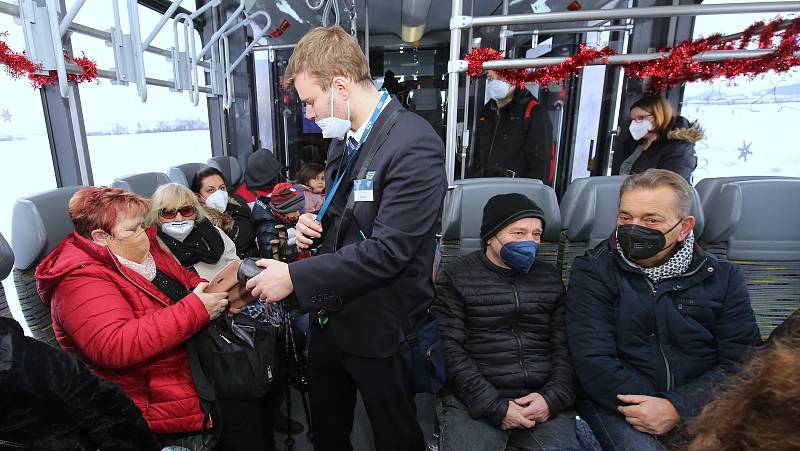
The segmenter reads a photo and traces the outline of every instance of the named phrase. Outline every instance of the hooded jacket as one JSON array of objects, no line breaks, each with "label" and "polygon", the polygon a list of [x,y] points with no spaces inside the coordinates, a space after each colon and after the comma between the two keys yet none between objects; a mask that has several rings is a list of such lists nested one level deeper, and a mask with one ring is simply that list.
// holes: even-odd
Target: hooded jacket
[{"label": "hooded jacket", "polygon": [[586,255],[575,259],[568,290],[566,327],[569,347],[578,379],[582,388],[593,401],[615,411],[619,403],[617,394],[634,394],[667,398],[684,420],[696,416],[708,401],[715,386],[734,372],[754,348],[761,345],[761,338],[750,303],[747,287],[740,271],[734,264],[716,258],[696,245],[690,267],[683,275],[654,283],[639,269],[622,260],[613,237],[588,251]]},{"label": "hooded jacket", "polygon": [[21,326],[12,319],[0,317],[0,449],[5,444],[17,449],[58,450],[62,451],[91,449],[145,451],[161,449],[149,430],[141,414],[119,387],[103,381],[89,371],[84,364],[71,355],[37,340],[24,336]]},{"label": "hooded jacket", "polygon": [[[185,341],[209,323],[209,316],[202,301],[192,292],[175,304],[148,280],[121,264],[109,249],[73,232],[44,259],[35,272],[39,294],[44,303],[51,306],[54,335],[63,349],[79,356],[98,376],[121,387],[139,409],[152,430],[157,433],[176,433],[200,431],[204,417],[190,372]],[[150,241],[150,251],[159,270],[173,278],[190,290],[204,280],[182,267],[156,242],[155,227],[146,231]]]},{"label": "hooded jacket", "polygon": [[[678,116],[665,134],[659,137],[634,163],[631,169],[632,174],[639,173],[652,168],[669,170],[677,173],[691,183],[692,174],[697,165],[697,159],[695,151],[695,143],[704,138],[704,132],[697,121],[691,123],[684,117]],[[612,175],[619,175],[621,165],[635,150],[642,140],[634,141],[629,131],[626,127],[622,139],[616,148],[612,162]]]}]

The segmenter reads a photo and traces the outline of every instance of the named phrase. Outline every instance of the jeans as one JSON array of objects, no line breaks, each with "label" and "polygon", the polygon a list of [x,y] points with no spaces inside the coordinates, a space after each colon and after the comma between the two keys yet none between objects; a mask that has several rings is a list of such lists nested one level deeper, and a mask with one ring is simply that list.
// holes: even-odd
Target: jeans
[{"label": "jeans", "polygon": [[503,430],[483,420],[472,419],[463,403],[453,396],[448,394],[440,404],[440,451],[497,451],[512,450],[563,451],[578,450],[579,447],[575,431],[575,414],[566,410],[542,423],[537,423],[532,429],[523,429]]},{"label": "jeans", "polygon": [[630,450],[643,451],[662,451],[666,449],[684,449],[687,444],[687,436],[680,426],[663,436],[656,436],[640,432],[632,427],[621,413],[611,410],[588,399],[576,401],[576,406],[581,418],[587,422],[605,451],[626,451]]}]

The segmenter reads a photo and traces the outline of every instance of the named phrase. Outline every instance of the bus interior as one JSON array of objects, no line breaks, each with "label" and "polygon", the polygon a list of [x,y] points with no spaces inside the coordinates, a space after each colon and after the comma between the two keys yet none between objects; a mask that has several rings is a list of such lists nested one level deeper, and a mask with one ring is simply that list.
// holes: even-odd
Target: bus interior
[{"label": "bus interior", "polygon": [[[15,317],[32,337],[54,343],[49,310],[39,300],[33,276],[35,265],[72,231],[65,204],[81,186],[115,186],[149,197],[159,185],[170,182],[187,184],[197,170],[210,165],[223,171],[232,187],[242,183],[249,154],[267,148],[280,161],[284,175],[291,180],[305,162],[325,163],[328,145],[294,90],[284,88],[284,74],[295,44],[310,28],[336,24],[350,32],[363,48],[376,88],[395,84],[395,96],[405,107],[428,121],[445,143],[449,189],[442,219],[441,243],[442,263],[479,248],[478,230],[482,206],[491,194],[522,191],[537,202],[549,216],[540,255],[557,266],[567,282],[572,260],[610,235],[622,177],[610,174],[617,141],[628,127],[630,106],[651,89],[650,82],[627,75],[623,63],[665,56],[658,51],[698,37],[720,34],[733,41],[754,22],[796,18],[800,2],[741,0],[261,0],[0,0],[0,41],[39,64],[55,81],[36,90],[25,77],[0,75],[0,156],[4,170],[0,207],[0,315]],[[765,336],[800,304],[800,144],[790,137],[800,120],[800,72],[796,70],[682,83],[662,91],[679,114],[701,125],[706,138],[696,144],[698,166],[694,171],[696,233],[705,247],[743,267],[761,332]],[[545,182],[517,177],[478,178],[473,158],[481,112],[490,99],[484,76],[469,77],[465,55],[477,48],[500,49],[506,59],[485,63],[483,69],[540,68],[558,65],[584,48],[611,48],[618,56],[593,61],[555,84],[524,86],[543,105],[554,133],[553,178]],[[361,410],[352,433],[356,449],[372,449],[368,420]],[[432,398],[419,395],[418,407],[426,438],[434,435]],[[68,76],[82,71],[76,62],[82,55],[97,63],[97,80],[77,83]],[[771,50],[747,47],[707,59],[745,59]],[[300,435],[279,444],[290,449],[311,449],[308,437]],[[295,420],[303,419],[302,394],[296,393],[289,408]]]}]

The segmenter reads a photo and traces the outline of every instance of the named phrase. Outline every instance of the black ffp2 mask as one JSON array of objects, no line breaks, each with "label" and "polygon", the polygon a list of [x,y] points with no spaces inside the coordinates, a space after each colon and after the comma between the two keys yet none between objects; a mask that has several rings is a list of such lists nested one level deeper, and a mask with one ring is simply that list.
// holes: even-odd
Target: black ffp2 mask
[{"label": "black ffp2 mask", "polygon": [[630,224],[618,225],[616,234],[617,240],[619,245],[626,257],[634,261],[646,260],[653,257],[666,248],[666,239],[665,235],[670,232],[681,223],[680,219],[672,228],[663,233],[658,230],[634,224]]}]

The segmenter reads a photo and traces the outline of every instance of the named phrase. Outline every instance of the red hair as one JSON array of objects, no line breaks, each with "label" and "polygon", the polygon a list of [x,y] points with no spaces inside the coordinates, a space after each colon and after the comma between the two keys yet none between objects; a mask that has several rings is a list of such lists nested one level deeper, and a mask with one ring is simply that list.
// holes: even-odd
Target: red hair
[{"label": "red hair", "polygon": [[87,187],[74,194],[68,203],[68,212],[77,233],[88,238],[93,230],[100,229],[110,234],[117,222],[119,214],[123,212],[146,213],[149,208],[148,200],[138,195],[117,188],[101,187]]}]

